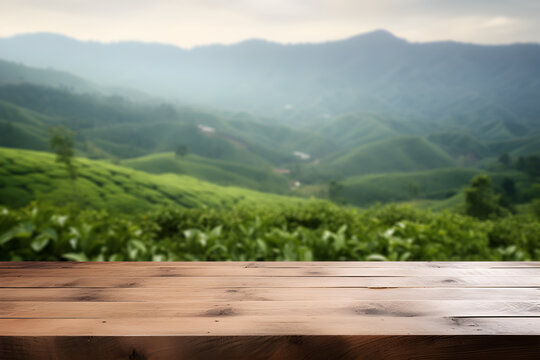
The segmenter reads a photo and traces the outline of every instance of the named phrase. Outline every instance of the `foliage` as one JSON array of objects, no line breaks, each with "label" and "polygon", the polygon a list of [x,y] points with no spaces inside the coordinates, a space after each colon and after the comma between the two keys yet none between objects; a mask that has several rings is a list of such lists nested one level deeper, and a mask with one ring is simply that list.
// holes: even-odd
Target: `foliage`
[{"label": "foliage", "polygon": [[337,203],[343,203],[344,201],[343,196],[342,198],[341,193],[343,189],[343,185],[336,180],[331,180],[328,186],[328,195],[330,200]]},{"label": "foliage", "polygon": [[540,156],[530,155],[532,156],[519,157],[517,161],[516,167],[517,169],[526,173],[530,176],[534,178],[536,177],[540,177]]},{"label": "foliage", "polygon": [[499,156],[498,161],[502,164],[507,167],[511,165],[511,158],[509,154],[510,153],[505,152]]},{"label": "foliage", "polygon": [[51,148],[56,154],[56,161],[64,164],[68,170],[69,176],[71,180],[75,180],[77,175],[75,166],[73,163],[73,159],[75,152],[75,133],[66,127],[61,125],[60,125],[52,129],[52,134],[50,140],[50,144]]},{"label": "foliage", "polygon": [[502,209],[499,205],[498,197],[495,196],[493,192],[491,180],[488,175],[478,175],[471,180],[470,187],[465,190],[466,204],[466,213],[471,216],[481,219],[485,219],[496,215],[500,215]]},{"label": "foliage", "polygon": [[373,174],[360,176],[350,177],[343,181],[343,187],[342,196],[347,199],[349,203],[362,206],[370,205],[378,201],[382,202],[401,201],[417,198],[432,199],[442,200],[450,197],[454,195],[464,187],[479,171],[475,169],[457,168],[448,168],[444,169],[436,169],[414,172],[393,173],[385,174]]},{"label": "foliage", "polygon": [[188,147],[184,144],[180,144],[176,147],[175,152],[176,157],[178,157],[182,158],[186,156],[189,152],[189,151]]},{"label": "foliage", "polygon": [[524,215],[481,221],[474,218],[453,213],[434,213],[412,209],[405,206],[393,206],[377,207],[362,211],[340,207],[327,203],[314,202],[301,205],[280,205],[260,207],[239,206],[227,209],[189,209],[171,208],[143,215],[128,217],[110,216],[107,212],[91,210],[76,212],[35,204],[19,210],[0,209],[0,260],[211,260],[390,260],[439,260],[443,261],[488,260],[540,260],[540,222]]}]

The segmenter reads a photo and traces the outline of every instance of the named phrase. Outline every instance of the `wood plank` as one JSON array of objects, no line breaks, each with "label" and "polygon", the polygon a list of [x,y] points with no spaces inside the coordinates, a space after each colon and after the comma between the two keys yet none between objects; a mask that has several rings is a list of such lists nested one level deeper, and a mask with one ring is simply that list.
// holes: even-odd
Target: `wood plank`
[{"label": "wood plank", "polygon": [[47,277],[43,276],[31,277],[22,277],[10,276],[0,278],[0,288],[40,288],[44,287],[57,288],[80,287],[161,288],[195,287],[216,288],[232,287],[237,288],[249,287],[254,288],[262,287],[266,288],[305,287],[330,288],[351,287],[370,287],[374,288],[387,287],[500,287],[508,288],[515,287],[540,287],[540,276],[495,276],[470,276],[448,277],[442,276],[404,277],[264,277],[260,276],[254,277],[127,277]]},{"label": "wood plank", "polygon": [[304,301],[313,299],[326,300],[332,300],[338,298],[352,300],[391,300],[395,299],[408,300],[486,300],[532,300],[540,298],[540,288],[534,288],[376,288],[335,288],[331,289],[319,288],[224,288],[220,289],[204,288],[167,289],[151,288],[147,289],[141,288],[11,288],[0,291],[0,301],[54,301],[109,302],[176,302],[180,299],[207,301],[223,300],[228,301],[238,300],[253,301]]},{"label": "wood plank", "polygon": [[171,318],[191,316],[218,317],[264,315],[268,316],[283,315],[285,311],[301,316],[314,316],[322,314],[334,314],[354,316],[381,317],[420,317],[424,316],[455,317],[529,317],[540,316],[540,301],[443,300],[435,301],[426,300],[404,301],[387,300],[383,301],[354,301],[337,298],[333,300],[281,301],[234,301],[196,302],[192,301],[137,303],[139,302],[41,302],[37,301],[19,302],[4,302],[0,308],[0,318],[7,319],[12,318],[19,319],[78,318],[85,319],[147,317]]},{"label": "wood plank", "polygon": [[0,336],[74,336],[205,336],[209,335],[222,336],[245,336],[249,335],[262,336],[285,335],[379,335],[383,333],[387,335],[474,335],[478,334],[489,335],[538,335],[540,327],[540,317],[451,317],[447,318],[435,317],[371,317],[343,315],[321,315],[308,317],[295,315],[267,316],[254,316],[237,317],[213,317],[139,318],[65,319],[0,319]]},{"label": "wood plank", "polygon": [[109,276],[120,277],[229,277],[239,276],[246,277],[250,276],[261,277],[384,277],[421,276],[447,276],[451,277],[468,276],[538,276],[540,268],[527,267],[517,268],[411,268],[352,268],[316,267],[302,268],[252,267],[210,266],[176,267],[172,266],[146,267],[136,266],[114,267],[114,265],[102,265],[94,268],[76,267],[60,268],[56,267],[42,268],[6,268],[0,269],[0,277],[105,277]]},{"label": "wood plank", "polygon": [[359,359],[445,358],[536,359],[540,348],[540,263],[449,263],[445,262],[389,263],[295,263],[287,262],[265,263],[252,262],[236,263],[72,263],[0,263],[0,359],[70,359],[74,358],[137,359],[271,358],[280,359],[344,358]]},{"label": "wood plank", "polygon": [[411,359],[426,360],[438,359],[497,360],[528,360],[537,359],[540,348],[540,339],[536,336],[477,336],[266,336],[262,337],[248,336],[222,337],[211,336],[197,337],[148,336],[98,337],[28,337],[0,337],[0,358],[16,360],[49,360],[53,357],[57,360],[93,360],[97,359],[126,360],[165,360],[180,359],[201,360],[258,359],[273,360],[304,359],[319,360],[337,359],[350,360],[372,360],[376,359],[395,360]]},{"label": "wood plank", "polygon": [[54,262],[38,262],[15,261],[11,262],[0,262],[0,269],[19,268],[83,268],[116,267],[120,268],[139,267],[145,268],[152,267],[177,267],[184,268],[207,267],[216,266],[220,267],[249,268],[295,268],[318,267],[347,268],[451,268],[470,268],[474,269],[483,268],[540,268],[539,262],[528,261],[467,261],[454,262],[448,261],[409,261],[405,262],[393,261],[373,261],[369,262],[365,261],[318,261],[314,262],[302,261],[256,262],[228,261],[175,262],[156,262],[148,261],[126,262],[76,262],[72,261]]}]

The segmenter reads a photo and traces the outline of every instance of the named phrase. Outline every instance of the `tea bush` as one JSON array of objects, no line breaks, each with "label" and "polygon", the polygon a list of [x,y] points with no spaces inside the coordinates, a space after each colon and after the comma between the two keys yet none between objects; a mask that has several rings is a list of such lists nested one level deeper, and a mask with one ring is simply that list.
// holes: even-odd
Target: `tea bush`
[{"label": "tea bush", "polygon": [[440,260],[464,261],[469,260],[540,260],[540,222],[527,215],[517,215],[483,221],[471,217],[449,212],[436,213],[395,205],[371,208],[367,210],[351,209],[316,201],[298,205],[238,206],[225,209],[204,208],[192,209],[170,208],[142,215],[119,217],[102,211],[61,209],[34,203],[20,210],[0,209],[0,260],[89,260],[94,261],[143,260],[163,261],[210,260],[298,260],[302,261],[317,260]]}]

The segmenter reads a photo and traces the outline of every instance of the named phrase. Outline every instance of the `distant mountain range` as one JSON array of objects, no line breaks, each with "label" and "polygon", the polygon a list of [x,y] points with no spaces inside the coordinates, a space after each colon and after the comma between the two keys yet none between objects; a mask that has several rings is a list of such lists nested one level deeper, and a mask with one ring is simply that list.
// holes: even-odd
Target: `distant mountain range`
[{"label": "distant mountain range", "polygon": [[218,45],[196,47],[189,50],[167,45],[132,42],[111,43],[83,42],[60,35],[41,33],[0,39],[0,58],[39,67],[51,67],[60,71],[67,71],[102,85],[128,87],[154,95],[220,108],[249,111],[288,123],[308,125],[324,124],[330,118],[343,113],[370,112],[391,116],[402,123],[407,122],[424,129],[426,134],[446,130],[464,130],[479,138],[498,140],[527,135],[540,129],[540,44],[521,44],[498,46],[486,46],[451,42],[411,43],[384,31],[377,31],[343,40],[323,43],[284,45],[261,40],[251,40],[228,46]]}]

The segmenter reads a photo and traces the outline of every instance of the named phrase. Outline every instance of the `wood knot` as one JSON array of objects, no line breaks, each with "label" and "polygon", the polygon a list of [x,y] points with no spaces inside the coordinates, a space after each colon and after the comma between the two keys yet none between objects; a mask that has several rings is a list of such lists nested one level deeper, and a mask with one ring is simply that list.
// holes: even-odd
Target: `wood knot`
[{"label": "wood knot", "polygon": [[235,312],[232,307],[222,307],[220,308],[216,308],[208,310],[205,314],[208,316],[230,316],[235,315]]},{"label": "wood knot", "polygon": [[410,311],[405,311],[397,309],[389,308],[375,304],[368,306],[359,306],[354,308],[354,312],[361,315],[376,316],[381,316],[402,317],[416,317],[420,315],[418,313]]},{"label": "wood knot", "polygon": [[146,356],[143,355],[138,353],[134,348],[131,354],[130,354],[128,359],[131,360],[147,360]]}]

